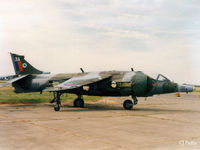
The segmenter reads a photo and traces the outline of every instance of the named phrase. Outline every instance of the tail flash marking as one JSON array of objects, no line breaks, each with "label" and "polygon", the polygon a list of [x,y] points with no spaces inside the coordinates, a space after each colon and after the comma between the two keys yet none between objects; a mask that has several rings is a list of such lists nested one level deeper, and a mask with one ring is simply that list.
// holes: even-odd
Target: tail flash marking
[{"label": "tail flash marking", "polygon": [[18,61],[18,62],[19,69],[22,73],[23,69],[21,61]]},{"label": "tail flash marking", "polygon": [[17,60],[15,63],[15,65],[16,71],[19,72],[20,71]]},{"label": "tail flash marking", "polygon": [[21,61],[17,61],[15,62],[16,70],[22,72],[23,70],[22,64]]}]

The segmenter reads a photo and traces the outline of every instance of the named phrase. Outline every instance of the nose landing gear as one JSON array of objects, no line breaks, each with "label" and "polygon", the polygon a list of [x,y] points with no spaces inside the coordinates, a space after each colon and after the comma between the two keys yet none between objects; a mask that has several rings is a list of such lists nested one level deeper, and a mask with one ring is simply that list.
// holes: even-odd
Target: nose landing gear
[{"label": "nose landing gear", "polygon": [[124,109],[129,110],[131,110],[135,104],[136,105],[137,105],[138,101],[136,97],[134,96],[132,96],[133,100],[133,102],[130,100],[125,100],[123,104]]},{"label": "nose landing gear", "polygon": [[123,104],[124,109],[129,110],[131,110],[133,107],[133,102],[130,100],[125,100]]},{"label": "nose landing gear", "polygon": [[133,102],[134,100],[134,105],[137,105],[138,103],[138,101],[136,97],[134,96],[132,96]]}]

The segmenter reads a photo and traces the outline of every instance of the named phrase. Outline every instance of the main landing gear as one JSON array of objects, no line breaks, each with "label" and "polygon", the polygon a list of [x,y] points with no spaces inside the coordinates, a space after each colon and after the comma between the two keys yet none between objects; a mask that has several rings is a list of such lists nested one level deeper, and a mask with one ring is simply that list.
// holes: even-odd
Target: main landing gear
[{"label": "main landing gear", "polygon": [[53,100],[50,101],[50,103],[52,103],[56,102],[56,106],[55,104],[54,109],[56,111],[60,111],[61,101],[60,100],[60,96],[63,94],[60,92],[54,92],[54,96]]},{"label": "main landing gear", "polygon": [[78,95],[78,98],[74,100],[73,105],[74,107],[78,107],[83,108],[84,106],[84,101],[82,95]]},{"label": "main landing gear", "polygon": [[123,104],[124,109],[129,110],[131,110],[135,104],[136,105],[137,105],[138,101],[136,97],[134,96],[132,96],[133,100],[133,102],[130,100],[125,100]]}]

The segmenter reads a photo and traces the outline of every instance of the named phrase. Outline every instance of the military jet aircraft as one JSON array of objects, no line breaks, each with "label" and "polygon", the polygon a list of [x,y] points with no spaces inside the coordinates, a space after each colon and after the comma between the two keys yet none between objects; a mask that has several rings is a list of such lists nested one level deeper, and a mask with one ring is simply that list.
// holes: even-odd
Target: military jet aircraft
[{"label": "military jet aircraft", "polygon": [[[53,92],[54,98],[49,102],[53,103],[55,102],[56,104],[54,108],[55,111],[59,111],[61,104],[60,96],[64,93],[72,93],[77,95],[77,99],[74,100],[74,107],[84,107],[83,95],[98,96],[132,96],[133,101],[131,100],[125,100],[123,104],[124,108],[129,110],[138,103],[137,97],[147,97],[152,96],[155,94],[161,94],[177,92],[193,92],[193,86],[179,85],[171,81],[163,75],[159,74],[157,78],[154,79],[140,71],[134,71],[133,69],[130,71],[116,71],[94,72],[84,72],[82,68],[82,73],[63,74],[59,74],[53,75],[48,72],[44,72],[37,69],[25,60],[23,56],[16,54],[10,53],[16,75],[14,75],[12,79],[5,83],[0,86],[0,88],[6,86],[10,84],[15,88],[14,92],[18,93],[37,92],[41,92],[45,91],[49,92]],[[59,82],[59,85],[53,86],[53,82]]]}]

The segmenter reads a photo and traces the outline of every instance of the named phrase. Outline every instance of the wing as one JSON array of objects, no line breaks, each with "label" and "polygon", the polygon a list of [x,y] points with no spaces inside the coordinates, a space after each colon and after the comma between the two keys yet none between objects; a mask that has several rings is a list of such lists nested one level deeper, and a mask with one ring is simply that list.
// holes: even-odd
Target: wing
[{"label": "wing", "polygon": [[102,74],[100,76],[100,73],[87,73],[89,74],[84,74],[80,76],[74,77],[54,87],[45,89],[44,91],[52,92],[59,91],[64,91],[74,89],[87,85],[103,80],[111,77],[110,75]]},{"label": "wing", "polygon": [[29,75],[23,75],[12,79],[5,83],[0,85],[0,89],[1,88],[15,82],[20,80],[28,76]]}]

